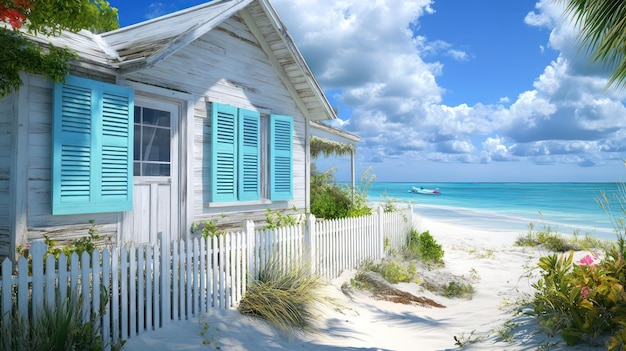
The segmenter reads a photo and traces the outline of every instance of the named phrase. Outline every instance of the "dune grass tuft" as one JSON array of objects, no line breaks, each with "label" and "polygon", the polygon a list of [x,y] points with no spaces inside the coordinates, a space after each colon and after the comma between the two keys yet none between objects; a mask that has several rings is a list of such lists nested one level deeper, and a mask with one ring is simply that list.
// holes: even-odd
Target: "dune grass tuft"
[{"label": "dune grass tuft", "polygon": [[240,302],[238,309],[241,314],[255,316],[266,320],[278,329],[288,333],[298,329],[306,331],[312,329],[317,318],[316,307],[327,302],[322,291],[323,283],[319,276],[312,274],[309,265],[302,262],[293,261],[287,266],[275,259],[271,259],[260,271],[258,279],[251,281],[243,298]]},{"label": "dune grass tuft", "polygon": [[[103,314],[106,303],[102,303],[99,314],[93,313],[87,322],[82,321],[82,310],[81,297],[74,291],[65,300],[57,299],[55,304],[51,306],[45,305],[36,318],[30,318],[25,320],[15,308],[9,317],[10,323],[0,323],[0,350],[12,350],[16,351],[25,350],[40,350],[44,351],[67,350],[90,350],[99,351],[104,350],[106,345],[101,334],[101,330],[96,321]],[[124,343],[123,341],[114,345],[109,345],[112,350],[120,350]],[[108,297],[102,300],[107,301]]]},{"label": "dune grass tuft", "polygon": [[528,232],[518,237],[515,242],[516,246],[529,247],[542,246],[549,250],[556,252],[562,252],[601,249],[605,250],[610,247],[610,243],[593,237],[587,233],[584,237],[580,237],[577,232],[570,236],[559,234],[557,230],[548,225],[544,225],[542,229],[536,230],[534,224],[530,222]]}]

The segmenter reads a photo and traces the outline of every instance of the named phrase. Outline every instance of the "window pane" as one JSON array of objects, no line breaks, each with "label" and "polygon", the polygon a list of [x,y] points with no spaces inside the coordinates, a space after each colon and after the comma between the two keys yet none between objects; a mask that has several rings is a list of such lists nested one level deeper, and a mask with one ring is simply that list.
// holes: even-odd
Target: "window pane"
[{"label": "window pane", "polygon": [[135,106],[134,109],[134,123],[141,123],[141,107]]},{"label": "window pane", "polygon": [[154,163],[143,163],[142,168],[142,176],[170,176],[170,165],[168,164]]},{"label": "window pane", "polygon": [[148,108],[143,108],[143,125],[150,125],[166,127],[170,128],[170,113],[166,111],[161,111]]},{"label": "window pane", "polygon": [[142,141],[142,161],[155,161],[170,162],[170,133],[169,129],[150,127],[144,126],[142,132],[143,132]]},{"label": "window pane", "polygon": [[133,175],[136,176],[141,176],[140,169],[141,171],[141,163],[139,162],[134,162],[133,165]]},{"label": "window pane", "polygon": [[141,160],[141,126],[135,124],[134,129],[134,158],[132,158],[136,161]]}]

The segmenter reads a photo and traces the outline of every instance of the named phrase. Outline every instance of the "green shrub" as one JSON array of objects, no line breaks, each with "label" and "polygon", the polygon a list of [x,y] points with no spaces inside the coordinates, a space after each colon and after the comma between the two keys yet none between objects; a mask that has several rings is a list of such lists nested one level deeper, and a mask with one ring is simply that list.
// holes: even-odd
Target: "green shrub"
[{"label": "green shrub", "polygon": [[334,173],[336,169],[332,168],[324,172],[319,172],[312,163],[311,176],[311,202],[310,209],[312,214],[319,218],[332,219],[369,215],[373,212],[368,205],[367,194],[369,187],[375,178],[371,173],[371,168],[369,168],[363,173],[359,185],[353,189],[350,187],[342,187],[334,183]]},{"label": "green shrub", "polygon": [[311,329],[317,315],[314,311],[316,304],[325,302],[320,290],[323,281],[317,276],[312,274],[308,265],[302,263],[296,264],[290,264],[290,267],[284,267],[280,260],[271,259],[259,273],[259,278],[251,281],[243,298],[240,302],[238,309],[241,314],[255,316],[266,320],[279,329],[287,332],[297,329],[305,330]]},{"label": "green shrub", "polygon": [[332,219],[343,218],[348,217],[349,205],[349,199],[345,198],[341,192],[322,191],[314,195],[312,192],[311,207],[311,211],[317,218]]},{"label": "green shrub", "polygon": [[430,233],[429,231],[419,232],[415,229],[411,229],[411,231],[405,251],[406,256],[419,259],[426,262],[442,264],[443,262],[444,251],[441,245],[437,243]]},{"label": "green shrub", "polygon": [[609,250],[605,259],[596,261],[593,256],[587,256],[577,263],[573,263],[573,252],[567,255],[551,255],[541,258],[538,265],[541,272],[541,278],[532,286],[535,290],[533,305],[534,312],[545,332],[550,335],[560,335],[570,346],[582,341],[593,343],[600,335],[612,335],[612,341],[617,345],[624,340],[621,329],[626,319],[626,295],[624,288],[626,281],[626,262],[617,249]]}]

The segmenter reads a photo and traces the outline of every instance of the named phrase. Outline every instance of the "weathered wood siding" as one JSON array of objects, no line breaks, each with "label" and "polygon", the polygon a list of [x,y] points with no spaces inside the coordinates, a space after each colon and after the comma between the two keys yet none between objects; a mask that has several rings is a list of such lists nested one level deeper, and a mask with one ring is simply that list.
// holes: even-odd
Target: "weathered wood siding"
[{"label": "weathered wood siding", "polygon": [[9,222],[10,196],[11,158],[12,150],[12,129],[14,114],[14,93],[0,99],[0,258],[7,257],[10,250],[10,240],[9,236],[10,226]]},{"label": "weathered wood siding", "polygon": [[[304,212],[305,203],[306,179],[305,118],[299,109],[254,37],[239,17],[234,16],[172,56],[148,70],[134,73],[127,78],[134,81],[190,93],[195,97],[193,148],[194,158],[192,170],[194,190],[190,196],[193,207],[194,217],[198,220],[219,216],[219,223],[241,223],[243,219],[264,220],[266,208],[281,209],[295,207]],[[214,101],[258,111],[262,114],[262,137],[267,138],[266,121],[268,114],[288,115],[294,117],[294,183],[294,200],[287,202],[254,204],[223,207],[219,206],[209,206],[210,195],[210,118],[209,103]],[[262,181],[262,193],[266,194],[267,180],[265,177]],[[267,168],[266,155],[262,154],[262,167]]]},{"label": "weathered wood siding", "polygon": [[103,236],[115,238],[117,230],[118,213],[79,215],[51,215],[51,179],[52,153],[52,109],[53,83],[40,77],[30,76],[28,88],[29,99],[28,110],[28,159],[23,161],[28,163],[28,194],[18,194],[18,196],[27,196],[28,220],[28,241],[42,239],[45,234],[57,240],[63,241],[86,235],[90,219],[95,220],[98,232]]}]

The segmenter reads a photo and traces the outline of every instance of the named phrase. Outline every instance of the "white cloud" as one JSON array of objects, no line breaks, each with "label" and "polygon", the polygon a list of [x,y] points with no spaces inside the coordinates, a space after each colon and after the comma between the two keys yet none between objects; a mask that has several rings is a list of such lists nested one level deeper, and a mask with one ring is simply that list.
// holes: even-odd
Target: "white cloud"
[{"label": "white cloud", "polygon": [[[540,0],[523,20],[527,25],[550,30],[547,46],[559,52],[558,58],[551,62],[538,77],[528,77],[528,89],[519,93],[517,97],[502,97],[498,104],[484,104],[448,106],[442,103],[445,90],[436,80],[445,71],[442,63],[427,60],[446,55],[460,61],[477,59],[456,48],[454,42],[430,41],[419,33],[419,20],[423,15],[436,16],[431,7],[432,0],[380,0],[372,1],[350,0],[329,1],[321,0],[273,0],[274,4],[301,51],[323,87],[337,93],[335,97],[352,111],[350,119],[333,124],[361,135],[359,147],[364,162],[382,162],[387,159],[428,160],[439,162],[483,163],[520,161],[542,164],[564,163],[585,166],[602,163],[604,159],[617,159],[626,149],[626,109],[623,104],[625,93],[612,90],[604,91],[608,69],[592,66],[576,44],[577,30],[562,14],[563,8],[550,0]],[[515,38],[511,38],[510,45],[515,45]],[[408,28],[418,28],[415,33]]]}]

